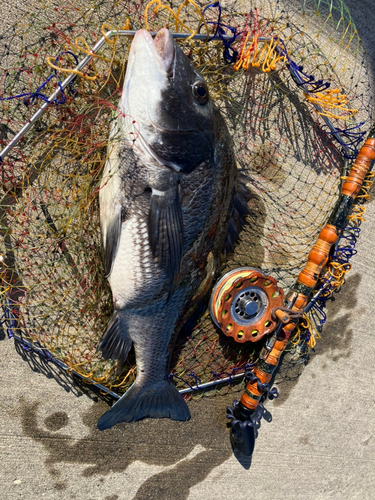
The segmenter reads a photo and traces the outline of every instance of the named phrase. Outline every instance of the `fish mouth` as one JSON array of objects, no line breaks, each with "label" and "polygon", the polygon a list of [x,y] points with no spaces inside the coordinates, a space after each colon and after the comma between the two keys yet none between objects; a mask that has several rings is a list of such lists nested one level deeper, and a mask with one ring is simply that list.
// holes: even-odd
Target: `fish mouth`
[{"label": "fish mouth", "polygon": [[173,76],[173,70],[175,55],[175,47],[173,37],[169,30],[164,28],[158,32],[153,41],[156,49],[161,58],[165,67],[166,72],[169,77]]},{"label": "fish mouth", "polygon": [[139,42],[145,43],[151,53],[152,58],[157,62],[160,68],[164,70],[168,77],[173,77],[175,56],[175,47],[173,37],[169,30],[163,27],[156,35],[154,39],[146,29],[138,30],[133,40],[132,46],[136,47]]}]

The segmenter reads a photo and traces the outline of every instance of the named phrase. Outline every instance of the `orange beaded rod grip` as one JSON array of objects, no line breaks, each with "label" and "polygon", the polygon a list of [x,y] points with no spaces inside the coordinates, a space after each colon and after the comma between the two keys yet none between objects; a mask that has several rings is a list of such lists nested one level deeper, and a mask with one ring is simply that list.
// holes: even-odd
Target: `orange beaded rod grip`
[{"label": "orange beaded rod grip", "polygon": [[[309,254],[307,263],[304,268],[300,273],[296,282],[303,285],[309,289],[313,289],[316,285],[323,267],[327,264],[331,247],[338,240],[340,231],[337,227],[331,224],[327,224],[320,232],[318,240]],[[308,301],[308,297],[302,293],[298,293],[297,297],[291,310],[300,311],[304,309]],[[295,328],[296,324],[292,322],[284,326],[284,330],[291,332]]]},{"label": "orange beaded rod grip", "polygon": [[275,343],[270,352],[265,360],[260,360],[253,371],[254,375],[260,380],[253,382],[248,382],[240,401],[244,407],[250,410],[255,410],[258,405],[264,391],[258,389],[258,383],[262,384],[269,383],[278,364],[282,354],[286,347],[288,340],[287,338],[278,338]]},{"label": "orange beaded rod grip", "polygon": [[[332,224],[328,224],[322,229],[317,242],[309,254],[308,261],[305,267],[298,276],[298,282],[307,287],[313,289],[316,285],[322,270],[328,261],[330,249],[339,237],[340,229]],[[342,195],[349,196],[354,199],[358,194],[362,186],[364,180],[375,158],[375,137],[369,137],[365,142],[352,166],[348,176],[345,181],[342,187]]]},{"label": "orange beaded rod grip", "polygon": [[[299,275],[297,280],[296,285],[301,285],[312,291],[316,285],[323,267],[327,264],[331,247],[335,244],[340,235],[342,224],[339,223],[341,215],[342,223],[346,218],[346,212],[349,211],[352,205],[347,203],[344,196],[348,196],[353,199],[357,196],[362,186],[364,180],[370,169],[372,163],[375,159],[375,127],[373,127],[370,132],[369,136],[362,147],[342,187],[340,200],[341,204],[339,203],[341,210],[337,212],[331,221],[332,224],[328,223],[322,230],[316,243],[310,252],[307,263]],[[303,310],[308,300],[308,297],[299,293],[293,308],[295,310]],[[296,326],[292,323],[285,326],[284,329],[291,331]]]},{"label": "orange beaded rod grip", "polygon": [[314,288],[318,280],[323,267],[327,264],[331,247],[339,239],[339,230],[334,226],[328,223],[322,230],[319,235],[319,238],[308,256],[308,261],[304,268],[298,276],[298,282],[310,288]]},{"label": "orange beaded rod grip", "polygon": [[358,194],[362,186],[364,180],[368,172],[375,157],[375,138],[370,137],[365,142],[352,166],[348,176],[345,181],[342,187],[342,194],[355,198]]},{"label": "orange beaded rod grip", "polygon": [[[322,269],[328,261],[330,250],[332,246],[337,240],[339,236],[338,228],[328,223],[320,232],[318,240],[310,252],[306,266],[301,272],[298,278],[298,282],[309,288],[314,288],[319,278]],[[267,357],[258,363],[253,372],[258,377],[260,384],[267,383],[271,380],[272,375],[278,364],[282,354],[286,347],[290,333],[295,327],[295,322],[290,322],[283,327],[285,338],[278,337]],[[258,382],[249,382],[246,387],[240,401],[243,406],[250,410],[255,410],[258,405],[263,392],[258,390]],[[303,294],[299,293],[292,308],[293,310],[298,311],[303,310],[309,298]]]}]

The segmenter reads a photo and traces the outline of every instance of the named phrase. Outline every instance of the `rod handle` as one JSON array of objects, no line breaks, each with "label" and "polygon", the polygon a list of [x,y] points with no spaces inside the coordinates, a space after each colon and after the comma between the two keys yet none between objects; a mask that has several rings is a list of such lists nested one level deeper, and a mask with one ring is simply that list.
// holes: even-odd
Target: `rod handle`
[{"label": "rod handle", "polygon": [[353,198],[356,198],[362,186],[364,180],[375,158],[375,138],[368,138],[365,142],[353,164],[349,173],[342,187],[342,194],[347,195]]}]

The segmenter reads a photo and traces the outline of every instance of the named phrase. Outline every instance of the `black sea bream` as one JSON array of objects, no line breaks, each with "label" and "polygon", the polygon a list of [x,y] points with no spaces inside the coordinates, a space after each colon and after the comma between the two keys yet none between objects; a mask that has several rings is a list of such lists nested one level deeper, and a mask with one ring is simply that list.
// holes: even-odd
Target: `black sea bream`
[{"label": "black sea bream", "polygon": [[187,420],[190,416],[188,407],[168,376],[169,355],[176,334],[201,288],[209,282],[218,263],[228,229],[237,185],[235,161],[229,134],[223,119],[209,96],[207,85],[175,42],[167,29],[161,29],[154,40],[146,30],[137,31],[131,46],[118,117],[112,125],[108,155],[100,190],[100,221],[105,268],[113,296],[114,313],[99,346],[104,358],[124,361],[133,343],[135,348],[137,374],[136,381],[114,406],[99,419],[98,428],[103,430],[119,423],[150,417],[168,417],[175,420]]}]

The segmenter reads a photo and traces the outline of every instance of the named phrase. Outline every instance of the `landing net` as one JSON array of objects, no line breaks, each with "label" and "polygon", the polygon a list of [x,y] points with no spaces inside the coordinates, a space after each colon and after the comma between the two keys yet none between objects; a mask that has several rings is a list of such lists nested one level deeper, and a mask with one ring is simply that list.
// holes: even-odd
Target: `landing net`
[{"label": "landing net", "polygon": [[[107,35],[111,30],[168,29],[176,33],[215,35],[214,41],[187,39],[178,42],[208,83],[211,95],[225,118],[234,141],[237,163],[251,193],[249,218],[233,254],[228,255],[220,274],[241,266],[257,267],[276,278],[285,291],[292,285],[303,266],[322,226],[326,223],[339,194],[340,177],[345,174],[345,162],[354,158],[372,121],[372,95],[363,50],[350,14],[341,0],[272,1],[268,0],[214,2],[208,5],[190,0],[184,2],[82,1],[63,2],[39,0],[23,10],[18,8],[18,22],[4,29],[0,49],[0,148],[4,148],[58,87],[62,90],[47,110],[1,162],[1,288],[3,323],[11,335],[17,335],[84,377],[120,394],[135,380],[134,358],[123,365],[101,359],[95,348],[112,313],[111,294],[102,269],[99,228],[98,191],[107,152],[110,122],[116,118],[131,36]],[[206,311],[192,329],[178,338],[171,368],[179,389],[236,374],[256,355],[257,345],[238,345],[219,334]],[[104,35],[105,43],[84,69],[77,71],[76,66]],[[305,344],[320,333],[309,327],[299,330],[294,345]],[[363,209],[348,223],[352,253]],[[60,85],[68,75],[76,76],[66,89]],[[341,253],[341,278],[347,272]]]}]

